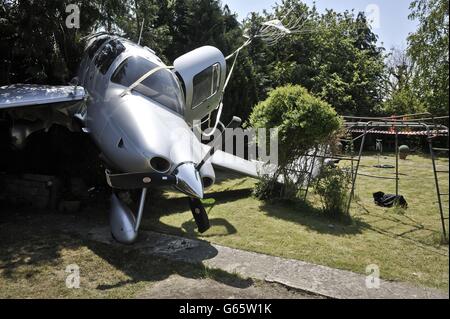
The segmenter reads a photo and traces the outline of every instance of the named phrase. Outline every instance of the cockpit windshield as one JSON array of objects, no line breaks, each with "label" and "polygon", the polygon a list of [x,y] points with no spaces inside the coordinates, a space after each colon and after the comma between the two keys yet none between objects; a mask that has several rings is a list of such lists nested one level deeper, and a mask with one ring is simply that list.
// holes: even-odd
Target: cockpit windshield
[{"label": "cockpit windshield", "polygon": [[[183,101],[181,88],[174,75],[169,70],[161,70],[148,77],[136,86],[134,90],[147,97],[180,114],[183,114]],[[117,69],[111,77],[111,81],[122,85],[128,87],[150,70],[151,70],[159,66],[158,65],[144,58],[136,56],[133,56],[126,59]]]}]

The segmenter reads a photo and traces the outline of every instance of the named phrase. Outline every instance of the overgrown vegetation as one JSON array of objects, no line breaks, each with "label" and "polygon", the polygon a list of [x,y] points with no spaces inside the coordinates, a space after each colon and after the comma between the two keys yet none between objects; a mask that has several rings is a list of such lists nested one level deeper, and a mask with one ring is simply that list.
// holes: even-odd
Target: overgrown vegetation
[{"label": "overgrown vegetation", "polygon": [[449,115],[449,29],[448,0],[413,0],[410,6],[411,11],[410,18],[418,22],[418,29],[408,37],[408,47],[405,49],[393,48],[387,57],[386,68],[386,85],[385,100],[380,111],[383,115],[420,113],[426,111],[436,115]]},{"label": "overgrown vegetation", "polygon": [[442,115],[449,114],[449,1],[445,0],[414,0],[411,4],[411,13],[410,18],[415,19],[420,23],[417,31],[409,36],[408,40],[409,44],[407,52],[411,58],[415,66],[415,74],[412,88],[416,93],[422,103],[426,104],[426,109],[432,113]]}]

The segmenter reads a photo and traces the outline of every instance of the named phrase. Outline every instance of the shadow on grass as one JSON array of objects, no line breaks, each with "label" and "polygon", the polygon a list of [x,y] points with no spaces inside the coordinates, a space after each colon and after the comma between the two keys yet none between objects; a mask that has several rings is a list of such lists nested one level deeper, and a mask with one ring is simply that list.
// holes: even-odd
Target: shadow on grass
[{"label": "shadow on grass", "polygon": [[[400,216],[408,221],[402,220],[394,215],[388,213],[382,214],[377,213],[370,210],[358,200],[354,202],[365,212],[364,215],[376,218],[375,222],[370,223],[365,223],[363,227],[380,234],[395,239],[407,241],[420,248],[439,255],[448,256],[448,255],[437,250],[435,248],[441,244],[441,233],[433,229],[426,227],[421,223],[409,216],[405,215]],[[388,227],[376,226],[377,221],[384,222],[388,221],[398,226],[402,226],[410,229],[400,233],[396,233],[390,229],[394,227]],[[431,235],[427,235],[424,240],[408,236],[417,232],[426,232]],[[377,223],[379,224],[384,224],[384,223]]]},{"label": "shadow on grass", "polygon": [[[444,151],[435,151],[435,153],[436,159],[441,161],[445,163],[449,163],[448,153]],[[429,160],[431,165],[431,155],[427,153],[414,153],[416,154],[412,154],[424,159]],[[433,146],[436,147],[438,146]]]},{"label": "shadow on grass", "polygon": [[269,216],[297,223],[319,233],[337,236],[348,235],[356,235],[361,233],[362,228],[367,226],[364,222],[358,219],[354,218],[350,220],[344,221],[334,219],[327,216],[319,209],[306,202],[301,201],[295,202],[278,201],[274,203],[262,203],[259,209]]},{"label": "shadow on grass", "polygon": [[[292,202],[280,201],[270,203],[262,202],[259,208],[261,212],[271,217],[285,220],[299,224],[317,232],[329,234],[337,236],[346,235],[355,235],[361,233],[361,229],[367,226],[364,222],[358,219],[354,219],[349,222],[339,221],[326,216],[322,211],[304,202],[298,201]],[[146,223],[153,229],[167,233],[195,238],[199,238],[200,234],[196,231],[197,227],[193,219],[191,219],[182,224],[181,228],[171,226],[164,223],[160,220],[162,216],[180,213],[189,210],[186,197],[167,199],[154,205],[146,215],[150,216]],[[228,190],[206,194],[203,202],[208,213],[215,206],[237,201],[251,196],[251,189],[239,189],[237,190]],[[219,226],[225,229],[225,233],[221,234],[201,235],[204,238],[210,237],[225,236],[236,234],[237,232],[236,228],[226,220],[222,218],[212,218],[210,221],[211,226]]]},{"label": "shadow on grass", "polygon": [[[145,254],[138,242],[134,245],[107,244],[86,239],[82,234],[87,234],[90,229],[104,225],[105,220],[101,218],[90,218],[90,213],[84,211],[76,216],[68,216],[53,214],[37,214],[33,212],[21,211],[0,218],[0,281],[12,280],[14,281],[31,278],[36,274],[48,271],[50,279],[53,271],[64,271],[65,267],[62,254],[64,250],[77,250],[86,247],[130,279],[115,282],[108,276],[110,282],[99,284],[96,289],[105,290],[123,287],[127,285],[142,282],[153,282],[163,280],[174,274],[193,279],[208,278],[233,287],[246,288],[253,284],[252,279],[243,279],[236,275],[213,269],[206,269],[201,262],[197,264],[189,264],[151,255]],[[194,248],[184,253],[195,254],[197,259],[204,260],[217,256],[217,250],[204,241],[201,252],[196,252]],[[90,257],[85,260],[79,259],[75,262],[83,269],[93,268]],[[143,233],[139,239],[141,243],[147,241]],[[100,278],[102,269],[98,269]],[[82,258],[81,254],[76,258]],[[19,291],[17,297],[21,297]]]},{"label": "shadow on grass", "polygon": [[[210,219],[210,223],[211,227],[221,227],[225,229],[225,233],[223,234],[211,234],[213,235],[203,234],[202,236],[203,238],[214,237],[228,236],[237,233],[237,229],[230,223],[226,220],[222,218],[212,218],[214,219]],[[192,236],[197,237],[198,233],[197,232],[197,226],[194,221],[195,220],[190,220],[184,223],[183,223],[181,227],[188,235]]]},{"label": "shadow on grass", "polygon": [[[201,264],[188,264],[184,262],[166,259],[161,257],[145,255],[139,248],[130,250],[128,246],[114,245],[113,249],[111,245],[95,242],[88,242],[87,246],[96,254],[118,269],[125,273],[130,279],[125,280],[109,284],[101,284],[96,287],[100,290],[108,290],[124,286],[130,284],[134,284],[142,282],[156,282],[164,280],[175,274],[186,278],[197,279],[203,279],[208,278],[226,285],[237,288],[247,288],[253,284],[253,280],[240,278],[239,276],[216,269],[209,269]],[[212,246],[205,255],[205,259],[211,258],[218,253]]]},{"label": "shadow on grass", "polygon": [[[230,222],[223,218],[209,218],[210,226],[212,227],[216,226],[225,229],[225,233],[220,235],[214,234],[215,235],[202,234],[198,233],[196,224],[193,218],[185,222],[179,227],[169,225],[161,221],[161,217],[173,214],[178,214],[189,210],[188,201],[187,197],[182,197],[166,200],[166,202],[160,202],[152,208],[149,208],[149,211],[143,219],[143,227],[147,226],[149,229],[168,234],[171,234],[181,236],[186,236],[190,238],[197,238],[201,236],[205,238],[209,237],[226,236],[236,234],[237,230]],[[215,197],[212,202],[204,204],[207,213],[209,213],[216,204],[226,202],[224,201],[218,201]],[[212,199],[212,197],[210,197],[205,200]],[[168,200],[170,204],[167,203]]]}]

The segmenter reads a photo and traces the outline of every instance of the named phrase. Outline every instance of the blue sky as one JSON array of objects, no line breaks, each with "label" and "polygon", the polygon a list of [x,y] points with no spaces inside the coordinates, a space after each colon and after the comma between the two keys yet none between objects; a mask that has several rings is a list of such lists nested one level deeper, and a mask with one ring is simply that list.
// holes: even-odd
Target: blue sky
[{"label": "blue sky", "polygon": [[[340,12],[353,9],[356,11],[363,11],[368,12],[368,16],[372,15],[376,18],[376,12],[379,11],[379,20],[373,20],[373,31],[379,35],[379,44],[384,46],[388,50],[393,46],[404,49],[407,45],[407,38],[408,34],[416,30],[417,22],[407,19],[410,12],[409,5],[412,0],[316,0],[316,5],[320,13],[323,12],[326,8],[330,8]],[[264,9],[270,10],[273,5],[278,1],[275,0],[222,0],[222,3],[228,5],[232,12],[237,12],[240,21],[251,11],[260,12]],[[313,0],[302,0],[309,5],[313,5]]]}]

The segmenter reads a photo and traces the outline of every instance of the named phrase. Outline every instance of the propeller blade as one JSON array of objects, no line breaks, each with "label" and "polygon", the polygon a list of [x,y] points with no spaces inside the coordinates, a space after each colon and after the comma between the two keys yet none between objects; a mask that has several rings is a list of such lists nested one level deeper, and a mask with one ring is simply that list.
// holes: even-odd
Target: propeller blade
[{"label": "propeller blade", "polygon": [[206,232],[210,227],[209,219],[205,209],[201,201],[197,198],[189,198],[189,204],[195,221],[197,225],[198,229],[199,232],[202,233]]},{"label": "propeller blade", "polygon": [[112,174],[107,170],[105,172],[107,181],[110,187],[117,189],[124,189],[128,190],[133,189],[139,189],[151,187],[157,187],[175,185],[177,184],[177,178],[173,175],[158,173],[150,173],[146,172],[140,173],[141,172],[134,173]]}]

